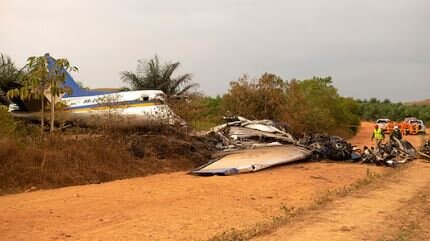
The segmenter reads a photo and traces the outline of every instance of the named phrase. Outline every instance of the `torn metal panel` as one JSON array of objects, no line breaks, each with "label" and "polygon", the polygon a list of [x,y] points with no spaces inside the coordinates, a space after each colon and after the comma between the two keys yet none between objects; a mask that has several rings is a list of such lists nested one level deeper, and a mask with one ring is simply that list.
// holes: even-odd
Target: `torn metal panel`
[{"label": "torn metal panel", "polygon": [[230,175],[249,172],[253,172],[273,166],[302,160],[303,160],[311,156],[311,151],[297,146],[289,145],[281,145],[283,146],[262,147],[260,148],[243,150],[232,152],[218,159],[214,160],[203,166],[191,171],[192,174],[201,175]]},{"label": "torn metal panel", "polygon": [[273,121],[267,120],[258,120],[252,121],[239,116],[240,117],[228,118],[229,122],[225,124],[214,127],[209,134],[214,133],[219,142],[217,146],[218,149],[229,150],[234,150],[246,148],[249,148],[258,144],[262,146],[275,142],[283,144],[292,144],[297,141],[281,127],[276,125]]},{"label": "torn metal panel", "polygon": [[234,140],[239,140],[244,139],[255,138],[259,139],[264,138],[264,137],[273,139],[287,142],[291,142],[291,138],[287,135],[270,132],[261,131],[261,130],[252,129],[245,127],[241,127],[232,126],[229,130],[228,135]]}]

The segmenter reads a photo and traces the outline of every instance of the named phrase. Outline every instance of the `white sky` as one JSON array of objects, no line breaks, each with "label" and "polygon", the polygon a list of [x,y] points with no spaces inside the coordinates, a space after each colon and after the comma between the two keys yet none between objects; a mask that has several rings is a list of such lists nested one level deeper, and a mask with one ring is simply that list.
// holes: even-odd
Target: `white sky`
[{"label": "white sky", "polygon": [[76,79],[91,87],[114,87],[125,86],[120,80],[119,72],[125,70],[136,70],[137,59],[149,59],[157,53],[162,61],[177,60],[183,64],[180,71],[193,73],[195,81],[207,95],[223,94],[229,88],[229,81],[234,80],[244,73],[257,77],[266,72],[272,72],[286,79],[302,79],[314,76],[332,76],[341,94],[361,98],[375,97],[403,101],[430,98],[430,1],[426,0],[220,0],[213,1],[195,0],[47,0],[0,0],[0,52],[11,56],[18,65],[23,65],[28,56],[42,55],[48,51],[54,58],[67,57],[71,63],[79,68],[79,73],[74,74]]}]

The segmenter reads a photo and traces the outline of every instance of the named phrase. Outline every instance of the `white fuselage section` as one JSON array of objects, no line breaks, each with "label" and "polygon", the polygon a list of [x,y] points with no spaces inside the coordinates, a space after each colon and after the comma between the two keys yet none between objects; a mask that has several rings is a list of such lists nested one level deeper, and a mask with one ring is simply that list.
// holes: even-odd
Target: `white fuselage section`
[{"label": "white fuselage section", "polygon": [[168,123],[174,122],[177,117],[165,102],[165,95],[162,91],[156,90],[142,90],[138,91],[130,91],[106,94],[90,96],[70,97],[62,98],[62,102],[67,106],[65,110],[72,119],[88,119],[92,117],[100,118],[101,117],[114,118],[126,118],[128,122],[132,121],[133,123],[141,121],[160,121]]},{"label": "white fuselage section", "polygon": [[[155,124],[163,123],[167,124],[182,123],[183,122],[170,108],[165,102],[165,94],[159,90],[141,90],[137,91],[129,91],[114,93],[87,96],[71,97],[64,97],[59,100],[64,106],[64,111],[56,111],[56,121],[70,121],[78,125],[89,126],[96,126],[105,123],[115,123],[124,127],[141,126],[147,125],[149,122]],[[27,119],[40,120],[40,112],[31,112],[11,111],[14,116]],[[46,118],[49,118],[49,112],[45,113]]]}]

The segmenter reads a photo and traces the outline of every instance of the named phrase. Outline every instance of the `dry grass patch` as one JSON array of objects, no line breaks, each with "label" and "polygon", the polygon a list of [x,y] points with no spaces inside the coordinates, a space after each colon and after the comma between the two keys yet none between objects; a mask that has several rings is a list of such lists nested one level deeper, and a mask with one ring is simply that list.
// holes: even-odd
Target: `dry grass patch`
[{"label": "dry grass patch", "polygon": [[205,138],[191,137],[185,134],[174,132],[165,132],[163,133],[147,133],[143,134],[121,133],[90,136],[83,138],[73,138],[69,136],[57,135],[41,140],[32,139],[30,140],[0,139],[0,194],[12,193],[24,191],[32,187],[39,189],[55,188],[67,186],[100,183],[120,179],[143,176],[151,174],[192,169],[207,162],[213,151],[212,146]]}]

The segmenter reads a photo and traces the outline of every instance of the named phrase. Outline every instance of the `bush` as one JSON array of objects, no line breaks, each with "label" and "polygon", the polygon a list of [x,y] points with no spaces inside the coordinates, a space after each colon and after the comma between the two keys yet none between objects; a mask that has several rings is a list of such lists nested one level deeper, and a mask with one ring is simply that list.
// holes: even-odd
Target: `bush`
[{"label": "bush", "polygon": [[336,88],[332,84],[331,77],[322,78],[314,77],[305,81],[293,80],[288,83],[287,92],[287,107],[285,113],[285,119],[289,124],[291,128],[294,132],[299,133],[306,131],[313,132],[325,132],[330,134],[334,134],[346,136],[351,134],[356,131],[360,121],[358,114],[358,107],[355,101],[351,98],[344,98],[339,95]]},{"label": "bush", "polygon": [[194,93],[194,94],[186,96],[186,99],[170,100],[168,104],[172,107],[173,111],[188,123],[192,127],[196,130],[207,130],[221,123],[223,115],[223,111],[221,110],[222,98],[218,96],[214,98],[210,97],[204,96],[198,93]]},{"label": "bush", "polygon": [[16,122],[10,114],[4,108],[0,108],[0,136],[3,137],[9,137],[15,134],[16,131],[18,126],[17,122]]},{"label": "bush", "polygon": [[231,82],[229,92],[223,97],[223,109],[230,112],[235,115],[241,115],[247,118],[258,119],[270,119],[282,122],[287,122],[290,127],[290,131],[296,134],[300,134],[305,131],[312,132],[323,132],[345,136],[349,136],[355,132],[360,123],[359,114],[359,107],[353,98],[344,98],[339,95],[336,88],[332,84],[331,77],[321,78],[316,77],[306,80],[293,80],[286,82],[276,75],[265,73],[258,80],[250,79],[246,76],[240,78],[239,80]]},{"label": "bush", "polygon": [[280,77],[273,74],[265,73],[258,79],[249,79],[249,77],[245,75],[240,78],[236,81],[231,81],[228,93],[223,96],[223,111],[228,112],[234,115],[238,115],[253,119],[269,119],[277,121],[281,121],[285,110],[286,100],[285,90],[286,84]]}]

